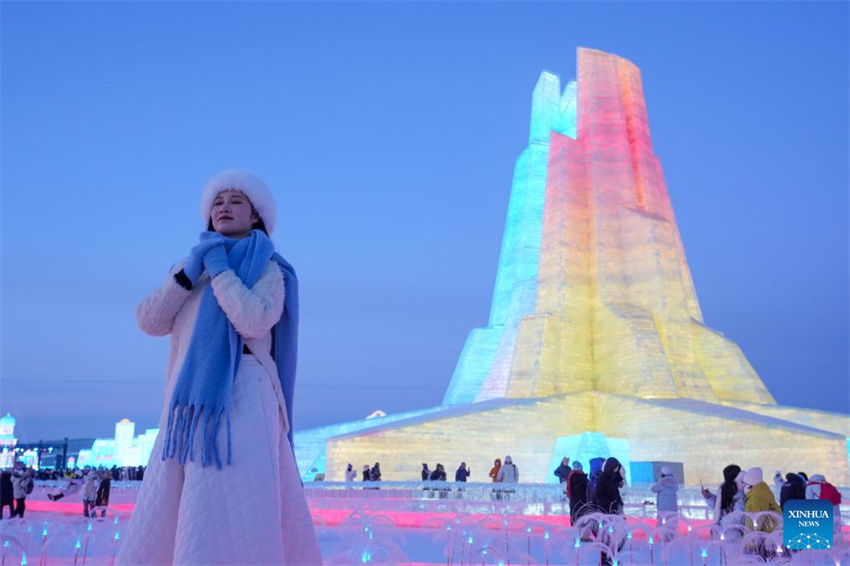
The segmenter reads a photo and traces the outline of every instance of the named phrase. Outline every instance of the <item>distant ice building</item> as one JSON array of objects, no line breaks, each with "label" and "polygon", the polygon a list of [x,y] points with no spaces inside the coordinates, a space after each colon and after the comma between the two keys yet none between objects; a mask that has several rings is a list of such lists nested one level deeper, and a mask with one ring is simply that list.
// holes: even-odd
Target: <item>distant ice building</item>
[{"label": "distant ice building", "polygon": [[510,454],[527,482],[557,481],[552,472],[564,455],[587,464],[591,456],[617,456],[630,474],[632,461],[647,469],[661,463],[679,463],[685,484],[695,485],[699,478],[713,478],[730,462],[779,469],[817,470],[838,485],[850,485],[850,418],[845,414],[779,405],[736,343],[704,321],[660,161],[653,149],[640,71],[631,61],[595,49],[578,49],[577,79],[562,86],[559,76],[543,71],[532,94],[529,143],[517,159],[488,325],[470,331],[441,406],[301,431],[295,434],[296,456],[304,479],[343,480],[348,463],[356,467],[380,461],[384,480],[418,479],[420,462],[468,463],[479,482],[495,458]]},{"label": "distant ice building", "polygon": [[16,423],[16,419],[8,413],[5,417],[0,418],[0,468],[11,467],[14,463],[14,449],[17,443],[17,440],[14,435],[14,430]]},{"label": "distant ice building", "polygon": [[142,434],[135,436],[135,423],[126,418],[115,424],[115,438],[107,439],[97,438],[90,449],[81,450],[76,463],[77,467],[93,466],[111,468],[112,466],[127,467],[146,466],[152,452],[155,439],[159,429],[148,429]]}]

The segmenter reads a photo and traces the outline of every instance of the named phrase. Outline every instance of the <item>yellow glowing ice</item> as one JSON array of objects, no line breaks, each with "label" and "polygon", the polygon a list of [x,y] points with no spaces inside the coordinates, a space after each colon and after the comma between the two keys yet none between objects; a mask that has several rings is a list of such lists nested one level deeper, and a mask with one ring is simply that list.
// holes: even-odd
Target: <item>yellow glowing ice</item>
[{"label": "yellow glowing ice", "polygon": [[[381,461],[384,479],[415,479],[421,462],[441,462],[451,470],[464,460],[473,470],[472,481],[484,481],[494,458],[511,454],[520,467],[523,481],[546,481],[556,439],[592,430],[629,441],[631,461],[683,461],[687,483],[718,481],[726,464],[821,473],[834,483],[850,485],[847,438],[850,434],[848,416],[778,406],[736,343],[705,325],[659,160],[653,153],[639,69],[627,60],[595,50],[578,49],[578,93],[562,100],[572,100],[578,117],[575,129],[549,127],[542,224],[530,218],[515,224],[509,211],[510,232],[542,226],[538,244],[523,253],[518,234],[506,239],[500,259],[500,273],[490,327],[474,331],[466,345],[443,410],[327,441],[328,478],[341,479],[345,465]],[[543,105],[544,93],[558,101],[557,77],[545,73],[535,90],[535,105],[550,109],[532,120],[532,143],[542,143],[542,127],[559,122],[556,104]],[[520,305],[513,328],[510,314],[514,304]],[[539,255],[535,271],[527,265]]]}]

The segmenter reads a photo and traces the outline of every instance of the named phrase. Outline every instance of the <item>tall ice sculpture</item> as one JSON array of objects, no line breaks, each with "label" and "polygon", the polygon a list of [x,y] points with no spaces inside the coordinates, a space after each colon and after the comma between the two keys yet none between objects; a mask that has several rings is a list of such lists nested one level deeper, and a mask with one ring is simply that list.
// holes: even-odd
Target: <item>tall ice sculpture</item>
[{"label": "tall ice sculpture", "polygon": [[639,69],[628,60],[596,50],[578,48],[578,78],[562,90],[558,76],[543,71],[534,90],[529,143],[517,160],[488,327],[471,330],[441,407],[310,430],[296,434],[296,454],[305,480],[322,470],[329,480],[342,480],[346,465],[380,461],[384,480],[416,480],[422,460],[454,467],[464,460],[476,474],[470,481],[484,481],[494,458],[511,454],[525,482],[555,481],[552,471],[563,455],[586,462],[590,457],[615,455],[625,461],[682,461],[686,483],[719,479],[727,464],[824,474],[833,484],[849,485],[850,416],[778,405],[735,342],[705,326],[660,163],[653,151]]}]

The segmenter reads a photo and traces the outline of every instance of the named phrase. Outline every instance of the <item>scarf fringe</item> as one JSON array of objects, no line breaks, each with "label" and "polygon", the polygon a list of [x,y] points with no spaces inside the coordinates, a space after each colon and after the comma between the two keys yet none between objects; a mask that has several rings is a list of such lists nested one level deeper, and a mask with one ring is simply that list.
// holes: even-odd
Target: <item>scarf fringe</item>
[{"label": "scarf fringe", "polygon": [[[217,302],[211,286],[203,290],[195,321],[195,326],[171,398],[162,452],[162,459],[176,458],[181,465],[194,460],[195,437],[200,427],[201,461],[203,467],[214,463],[219,469],[232,463],[232,446],[230,413],[233,383],[239,368],[243,346],[242,340]],[[285,356],[293,358],[283,370],[278,369],[278,376],[285,390],[291,393],[297,350],[297,280],[291,266],[274,251],[274,245],[262,231],[253,230],[250,238],[232,239],[208,232],[201,233],[201,241],[214,237],[220,240],[226,251],[229,264],[249,289],[261,278],[270,260],[277,262],[283,272],[285,283],[288,288],[285,298],[284,310],[274,332],[283,332],[281,342],[275,349],[285,348]],[[227,443],[226,451],[216,442],[223,418],[225,420]],[[291,419],[291,399],[287,407],[287,417]],[[292,428],[287,433],[292,443]]]},{"label": "scarf fringe", "polygon": [[195,434],[199,427],[203,427],[203,441],[201,449],[201,461],[203,468],[214,463],[218,469],[222,468],[221,456],[216,441],[222,420],[226,420],[227,446],[226,462],[229,466],[232,461],[231,430],[230,414],[224,407],[214,412],[206,410],[204,406],[197,407],[193,405],[176,403],[170,408],[161,459],[165,460],[176,457],[179,465],[185,465],[187,460],[194,462],[194,448]]}]

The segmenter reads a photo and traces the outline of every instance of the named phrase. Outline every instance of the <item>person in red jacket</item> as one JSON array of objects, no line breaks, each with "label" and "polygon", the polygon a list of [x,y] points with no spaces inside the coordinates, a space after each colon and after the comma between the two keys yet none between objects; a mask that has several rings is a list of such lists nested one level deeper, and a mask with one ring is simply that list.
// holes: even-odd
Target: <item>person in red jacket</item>
[{"label": "person in red jacket", "polygon": [[494,465],[491,469],[489,473],[489,477],[491,478],[494,483],[498,481],[498,474],[501,467],[502,463],[500,458],[495,458]]}]

